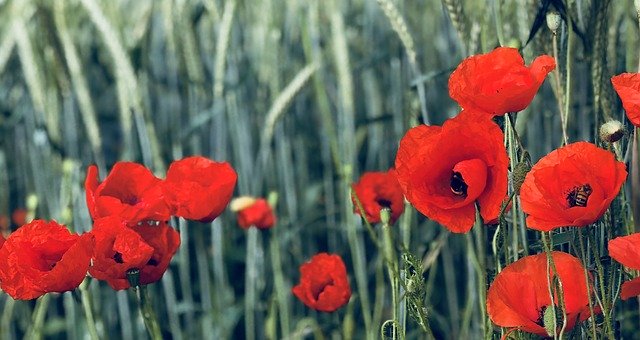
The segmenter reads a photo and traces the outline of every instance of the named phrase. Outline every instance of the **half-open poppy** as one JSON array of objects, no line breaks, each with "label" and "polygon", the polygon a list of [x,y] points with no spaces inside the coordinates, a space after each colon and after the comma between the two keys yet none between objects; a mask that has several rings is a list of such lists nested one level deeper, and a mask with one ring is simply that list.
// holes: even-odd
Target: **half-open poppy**
[{"label": "half-open poppy", "polygon": [[547,74],[555,68],[555,59],[547,55],[543,55],[536,58],[529,67],[525,67],[523,59],[516,48],[499,47],[488,53],[471,56],[462,61],[450,76],[449,83],[449,95],[464,109],[477,109],[492,115],[502,115],[509,112],[517,112],[526,108],[530,103],[544,81]]},{"label": "half-open poppy", "polygon": [[[487,312],[491,320],[497,325],[502,327],[515,328],[544,337],[549,336],[544,326],[543,317],[545,310],[551,306],[547,271],[552,278],[554,273],[547,266],[546,254],[527,256],[507,266],[496,276],[487,293]],[[569,254],[555,251],[552,256],[562,286],[567,320],[567,331],[573,328],[578,321],[586,320],[590,317],[588,288],[585,281],[584,270],[580,260]],[[556,307],[558,304],[557,295],[554,299]]]},{"label": "half-open poppy", "polygon": [[621,100],[627,116],[633,125],[640,126],[640,73],[623,73],[610,78],[614,88]]},{"label": "half-open poppy", "polygon": [[117,215],[132,225],[145,221],[167,221],[170,216],[170,211],[164,196],[161,180],[156,177],[143,165],[131,162],[117,162],[103,182],[99,182],[97,167],[93,165],[88,168],[85,182],[86,196],[87,203],[91,217],[95,219],[112,215]]},{"label": "half-open poppy", "polygon": [[[630,235],[616,238],[609,241],[608,246],[609,255],[614,259],[625,266],[635,270],[640,270],[640,233],[635,233]],[[621,298],[624,300],[640,295],[640,277],[623,283],[621,291]]]},{"label": "half-open poppy", "polygon": [[[391,211],[391,224],[397,220],[404,210],[404,197],[394,171],[391,170],[386,172],[365,172],[360,178],[358,182],[353,185],[353,189],[365,212],[364,216],[369,223],[376,223],[380,222],[380,212],[382,208],[389,208]],[[352,197],[355,212],[362,215],[359,209],[355,197]]]},{"label": "half-open poppy", "polygon": [[200,156],[192,156],[173,162],[169,167],[164,185],[166,195],[173,214],[188,219],[204,222],[211,222],[221,214],[231,199],[236,183],[237,175],[233,168],[227,162],[216,162]]},{"label": "half-open poppy", "polygon": [[140,234],[127,226],[126,221],[122,220],[117,216],[110,216],[101,218],[95,221],[91,232],[95,238],[95,246],[93,251],[92,262],[89,272],[93,277],[100,280],[105,280],[115,290],[121,290],[129,287],[129,282],[127,277],[127,273],[132,270],[139,270],[149,263],[154,252],[154,248],[147,244]]},{"label": "half-open poppy", "polygon": [[268,202],[263,198],[256,198],[248,196],[242,196],[233,200],[230,205],[231,210],[237,213],[237,217],[238,225],[243,228],[246,229],[252,226],[262,229],[268,229],[274,226],[276,219],[274,212]]},{"label": "half-open poppy", "polygon": [[14,299],[23,300],[34,299],[49,292],[63,292],[72,290],[79,286],[85,277],[90,263],[93,238],[90,234],[79,235],[70,233],[66,227],[54,221],[35,220],[20,227],[8,237],[0,249],[0,287]]},{"label": "half-open poppy", "polygon": [[338,309],[348,302],[351,295],[350,285],[349,284],[345,265],[341,257],[335,254],[319,253],[300,267],[300,283],[292,289],[293,294],[307,306],[316,310],[326,312],[332,312]]},{"label": "half-open poppy", "polygon": [[542,158],[535,164],[527,175],[520,190],[520,195],[523,211],[529,215],[526,220],[529,228],[544,231],[549,231],[555,228],[566,226],[585,226],[594,222],[602,216],[618,193],[627,175],[625,164],[616,160],[612,153],[587,142],[576,142],[555,150]]},{"label": "half-open poppy", "polygon": [[454,118],[446,121],[442,127],[422,125],[410,129],[401,140],[395,163],[397,178],[408,201],[420,212],[456,233],[464,233],[470,230],[475,220],[475,204],[479,204],[481,217],[486,221],[497,219],[503,201],[507,193],[507,180],[508,158],[503,142],[504,135],[500,129],[488,116],[465,110]]}]

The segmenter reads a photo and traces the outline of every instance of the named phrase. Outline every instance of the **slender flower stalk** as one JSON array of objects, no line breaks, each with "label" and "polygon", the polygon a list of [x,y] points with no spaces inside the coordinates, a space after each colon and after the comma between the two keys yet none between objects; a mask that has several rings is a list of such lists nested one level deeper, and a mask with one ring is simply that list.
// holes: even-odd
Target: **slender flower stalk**
[{"label": "slender flower stalk", "polygon": [[38,340],[42,338],[42,330],[47,309],[49,305],[50,299],[50,294],[46,294],[37,299],[35,307],[32,316],[32,322],[31,326],[28,331],[25,339],[31,339]]},{"label": "slender flower stalk", "polygon": [[398,289],[399,285],[398,278],[398,263],[396,255],[392,232],[390,224],[391,212],[388,208],[383,208],[380,213],[380,218],[382,223],[383,235],[383,252],[391,287],[392,305],[392,316],[393,328],[391,338],[394,339],[404,339],[404,330],[399,330],[398,319],[398,312],[399,308],[398,297]]},{"label": "slender flower stalk", "polygon": [[98,333],[96,327],[94,316],[92,308],[91,297],[89,290],[89,278],[86,278],[83,282],[79,287],[81,295],[81,300],[86,320],[87,328],[89,335],[92,340],[98,340],[99,338]]},{"label": "slender flower stalk", "polygon": [[134,269],[127,272],[127,278],[131,287],[134,287],[136,294],[139,307],[145,326],[149,335],[152,340],[158,340],[163,339],[162,333],[159,324],[148,290],[147,285],[139,285],[140,270]]}]

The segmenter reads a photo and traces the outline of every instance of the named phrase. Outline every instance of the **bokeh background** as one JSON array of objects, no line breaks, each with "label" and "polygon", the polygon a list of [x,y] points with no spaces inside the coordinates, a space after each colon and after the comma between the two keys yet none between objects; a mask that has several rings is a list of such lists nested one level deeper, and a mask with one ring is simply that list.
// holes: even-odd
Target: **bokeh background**
[{"label": "bokeh background", "polygon": [[[239,174],[236,195],[277,196],[278,225],[271,230],[248,232],[237,227],[234,215],[228,211],[210,225],[173,220],[183,239],[180,249],[164,279],[151,287],[166,338],[246,338],[246,315],[253,316],[257,338],[291,338],[309,336],[332,338],[378,336],[381,323],[389,317],[389,293],[381,258],[352,209],[348,188],[365,171],[383,171],[393,166],[398,142],[410,126],[420,123],[439,124],[459,111],[447,92],[448,75],[464,57],[503,45],[519,46],[528,64],[537,54],[553,54],[553,37],[544,20],[544,9],[565,9],[566,17],[556,34],[561,83],[569,70],[572,81],[568,126],[569,140],[596,140],[598,126],[608,118],[625,119],[611,86],[609,76],[625,71],[637,71],[640,46],[637,15],[631,0],[441,0],[325,0],[0,0],[0,215],[9,216],[15,209],[25,208],[30,218],[55,219],[79,232],[90,230],[91,223],[85,203],[83,182],[87,165],[98,164],[103,178],[117,160],[132,160],[146,165],[162,178],[170,161],[196,154],[231,163]],[[437,338],[458,339],[478,334],[478,316],[470,306],[477,299],[465,236],[454,235],[408,208],[404,230],[393,230],[411,252],[423,260],[430,323]],[[333,314],[317,313],[303,306],[289,291],[299,278],[298,266],[320,250],[340,254],[345,260],[354,292],[357,274],[363,277],[367,295],[356,294],[348,306]],[[530,107],[517,115],[516,127],[534,161],[559,145],[562,139],[554,79],[551,74]],[[99,334],[105,338],[139,339],[147,337],[132,292],[114,292],[104,282],[90,281]],[[86,335],[83,312],[76,294],[66,293],[52,298],[42,324],[45,337],[81,339]],[[0,293],[0,339],[20,338],[31,327],[34,302],[17,302]],[[638,303],[631,300],[619,316],[621,331],[638,328]],[[418,325],[407,319],[408,338],[422,338]],[[376,330],[365,330],[363,316],[369,313]],[[257,261],[256,272],[245,271],[247,259]],[[4,235],[18,226],[4,223]],[[255,294],[246,294],[247,284],[255,287]]]}]

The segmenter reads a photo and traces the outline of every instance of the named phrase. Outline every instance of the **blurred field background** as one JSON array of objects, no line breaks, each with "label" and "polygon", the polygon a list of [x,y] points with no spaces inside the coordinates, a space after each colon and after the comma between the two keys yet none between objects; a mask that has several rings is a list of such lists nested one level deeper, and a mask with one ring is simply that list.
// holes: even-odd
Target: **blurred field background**
[{"label": "blurred field background", "polygon": [[[459,110],[447,94],[448,75],[464,57],[503,45],[525,46],[543,1],[525,0],[354,0],[350,1],[244,0],[5,0],[0,2],[0,214],[8,216],[16,208],[28,208],[31,217],[58,220],[79,232],[91,229],[83,188],[86,166],[98,163],[103,178],[116,160],[131,160],[143,163],[163,178],[168,162],[195,153],[231,163],[239,174],[236,195],[266,196],[276,192],[278,224],[270,231],[242,231],[229,211],[209,225],[175,220],[183,243],[163,281],[152,285],[153,298],[166,338],[182,339],[279,338],[379,338],[381,324],[390,317],[390,294],[382,259],[352,208],[348,187],[365,171],[384,171],[393,165],[398,142],[410,126],[420,123],[440,124]],[[637,71],[640,44],[637,15],[631,0],[564,0],[577,34],[563,22],[557,36],[561,88],[568,70],[571,78],[568,123],[569,141],[596,140],[598,126],[608,117],[624,121],[624,114],[608,80],[612,74]],[[394,230],[396,238],[423,261],[429,322],[437,339],[478,338],[480,320],[474,271],[468,258],[469,236],[452,235],[410,208]],[[299,278],[298,266],[320,250],[339,254],[345,259],[354,295],[349,305],[333,314],[314,313],[289,293]],[[29,328],[41,326],[45,338],[87,338],[83,311],[77,295],[67,293],[51,298],[45,315],[32,319],[33,302],[17,302],[0,293],[0,339],[21,338]],[[554,75],[550,75],[531,106],[517,116],[516,126],[534,161],[560,144],[562,138]],[[102,282],[89,281],[100,338],[141,339],[147,337],[132,291],[115,292]],[[538,54],[553,54],[553,36],[544,22],[522,52],[528,64]],[[508,218],[519,223],[520,239],[515,239],[514,257],[535,250],[538,235],[524,230],[521,211]],[[629,301],[618,316],[622,334],[636,334],[639,319],[637,302]],[[423,338],[419,325],[404,315],[408,339]],[[246,260],[256,261],[257,272],[245,273]],[[624,156],[626,139],[617,151]],[[488,228],[485,237],[490,238],[494,229]]]}]

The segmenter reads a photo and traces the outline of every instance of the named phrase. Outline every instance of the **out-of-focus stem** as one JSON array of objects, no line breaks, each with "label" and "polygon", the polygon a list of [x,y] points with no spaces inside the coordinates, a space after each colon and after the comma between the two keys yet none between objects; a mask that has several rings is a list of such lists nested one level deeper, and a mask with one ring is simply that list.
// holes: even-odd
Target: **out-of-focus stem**
[{"label": "out-of-focus stem", "polygon": [[91,296],[88,287],[90,279],[86,278],[79,287],[81,294],[81,300],[83,308],[85,315],[87,327],[89,335],[92,340],[98,340],[99,338],[96,327],[95,322],[91,301]]},{"label": "out-of-focus stem", "polygon": [[590,323],[591,324],[591,328],[593,339],[597,339],[597,334],[595,326],[595,320],[593,319],[594,315],[593,306],[591,299],[591,291],[590,287],[591,287],[588,273],[587,269],[587,259],[584,244],[583,233],[578,230],[579,234],[578,237],[580,250],[584,273],[588,296],[588,301],[590,314],[592,319]]},{"label": "out-of-focus stem", "polygon": [[[398,311],[399,307],[398,302],[398,263],[395,254],[395,250],[390,222],[390,216],[391,212],[388,208],[384,208],[380,213],[381,217],[383,233],[383,252],[391,286],[392,304],[392,318],[394,326],[393,328],[392,339],[396,339],[399,337],[398,330]],[[404,340],[404,330],[400,330],[400,338]]]},{"label": "out-of-focus stem", "polygon": [[255,227],[250,227],[247,232],[247,250],[245,278],[245,303],[244,307],[245,327],[245,339],[252,340],[256,338],[255,329],[255,318],[256,294],[257,267],[257,259],[258,253],[257,249],[258,245],[258,237],[259,230]]},{"label": "out-of-focus stem", "polygon": [[31,339],[38,340],[42,338],[42,328],[44,321],[46,313],[50,300],[50,294],[46,294],[36,300],[36,305],[33,312],[32,317],[32,324],[29,330],[25,339]]}]

